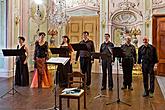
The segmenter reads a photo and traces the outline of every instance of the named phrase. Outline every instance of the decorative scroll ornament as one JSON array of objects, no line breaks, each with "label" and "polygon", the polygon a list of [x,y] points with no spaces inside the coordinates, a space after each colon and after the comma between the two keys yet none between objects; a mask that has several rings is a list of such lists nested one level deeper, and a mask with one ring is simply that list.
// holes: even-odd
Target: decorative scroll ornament
[{"label": "decorative scroll ornament", "polygon": [[67,0],[66,3],[67,4],[67,8],[79,7],[80,6],[84,5],[90,7],[99,7],[99,4],[100,0]]},{"label": "decorative scroll ornament", "polygon": [[130,10],[128,9],[133,8],[137,5],[134,4],[136,3],[130,2],[127,0],[123,0],[125,1],[121,2],[118,4],[121,9],[126,10]]},{"label": "decorative scroll ornament", "polygon": [[38,5],[34,2],[32,2],[31,5],[30,12],[30,16],[32,19],[32,21],[39,25],[43,24],[46,20],[47,16],[47,11],[45,10],[47,10],[45,5],[43,4]]},{"label": "decorative scroll ornament", "polygon": [[14,17],[15,15],[15,21],[16,27],[20,22],[20,18],[19,9],[17,8],[15,8]]},{"label": "decorative scroll ornament", "polygon": [[153,6],[161,4],[163,1],[161,0],[152,0],[152,4],[155,5]]},{"label": "decorative scroll ornament", "polygon": [[116,14],[113,18],[113,23],[118,25],[122,25],[120,24],[125,25],[129,25],[134,24],[137,20],[137,19],[134,13],[129,11],[121,11],[121,12]]}]

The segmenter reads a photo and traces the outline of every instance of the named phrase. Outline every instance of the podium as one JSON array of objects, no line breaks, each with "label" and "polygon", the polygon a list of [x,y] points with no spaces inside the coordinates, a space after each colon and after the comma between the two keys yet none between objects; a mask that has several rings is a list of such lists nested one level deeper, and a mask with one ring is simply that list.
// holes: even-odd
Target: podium
[{"label": "podium", "polygon": [[114,103],[118,103],[116,104],[122,103],[126,105],[130,106],[132,105],[128,104],[127,103],[120,100],[119,91],[119,72],[118,65],[119,59],[123,57],[124,56],[123,51],[121,48],[122,47],[113,47],[112,49],[113,57],[116,57],[117,59],[117,100],[113,102],[108,103],[105,105],[113,104]]},{"label": "podium", "polygon": [[[65,65],[69,60],[71,58],[63,57],[57,57],[53,58],[50,58],[47,62],[46,60],[46,64],[52,64],[57,65],[61,64]],[[55,82],[54,80],[55,89],[54,87],[55,91],[54,93],[55,99],[54,107],[49,109],[50,110],[50,109],[53,110],[51,109],[58,110],[58,108],[56,104],[56,96],[57,92],[56,94],[57,90],[56,83],[57,83],[55,79],[54,78]]]},{"label": "podium", "polygon": [[[54,57],[50,58],[47,62],[46,60],[46,64],[54,64],[55,66],[60,64],[64,65],[68,63],[67,62],[71,59],[68,57]],[[52,54],[59,54],[59,56],[63,54],[66,54],[70,51],[68,49],[64,48],[50,48]],[[54,87],[55,85],[54,90],[54,107],[50,108],[47,109],[49,110],[59,110],[56,103],[57,88],[57,81],[55,77],[58,75],[56,75],[55,74],[54,81]],[[56,72],[54,73],[56,74]]]},{"label": "podium", "polygon": [[17,93],[21,95],[15,88],[15,84],[13,83],[15,83],[14,78],[14,56],[19,56],[23,54],[23,52],[19,49],[2,49],[3,55],[7,57],[8,56],[9,57],[13,57],[13,77],[12,84],[12,88],[3,95],[0,97],[2,98],[8,94],[15,95],[13,94]]},{"label": "podium", "polygon": [[[69,49],[67,48],[50,48],[51,53],[54,54],[59,55],[57,56],[61,57],[69,56]],[[58,66],[60,64],[59,62]],[[56,65],[57,65],[57,64],[56,63]],[[58,76],[58,75],[57,74],[57,76]],[[57,77],[56,76],[56,78],[57,78]],[[57,82],[57,81],[56,80],[56,82]]]}]

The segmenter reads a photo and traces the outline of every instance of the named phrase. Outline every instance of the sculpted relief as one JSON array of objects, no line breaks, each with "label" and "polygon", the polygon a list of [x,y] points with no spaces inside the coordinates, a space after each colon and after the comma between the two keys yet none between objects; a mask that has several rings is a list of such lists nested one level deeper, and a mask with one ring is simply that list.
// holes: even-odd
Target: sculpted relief
[{"label": "sculpted relief", "polygon": [[134,13],[129,11],[123,11],[118,13],[113,17],[113,19],[112,20],[114,24],[121,25],[130,25],[135,23],[137,19]]},{"label": "sculpted relief", "polygon": [[[144,11],[142,7],[143,7],[143,0],[120,0],[122,1],[116,0],[111,0],[112,4],[110,3],[111,7],[110,5],[110,22],[109,24],[111,25],[111,36],[114,36],[113,41],[114,39],[115,44],[118,45],[122,44],[124,41],[124,37],[126,33],[130,33],[132,29],[136,28],[141,31],[142,25],[143,24],[144,14],[143,16]],[[138,35],[132,35],[131,34],[133,40],[135,37],[137,41],[137,39],[136,36]],[[141,32],[140,33],[137,34],[141,34]]]},{"label": "sculpted relief", "polygon": [[152,4],[153,8],[152,6],[153,10],[153,14],[161,14],[165,13],[164,9],[165,11],[165,1],[163,0],[152,0]]}]

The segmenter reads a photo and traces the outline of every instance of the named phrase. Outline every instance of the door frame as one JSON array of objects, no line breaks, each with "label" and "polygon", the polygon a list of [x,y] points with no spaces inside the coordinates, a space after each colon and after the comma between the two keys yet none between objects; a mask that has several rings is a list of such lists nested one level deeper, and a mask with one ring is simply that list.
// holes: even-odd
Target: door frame
[{"label": "door frame", "polygon": [[[158,59],[159,61],[159,51],[158,47],[159,47],[157,43],[158,37],[157,39],[158,35],[158,31],[157,33],[158,25],[157,19],[160,18],[165,18],[165,14],[155,14],[157,15],[153,15],[152,18],[152,41],[153,47],[154,45],[157,50]],[[165,74],[164,74],[160,72],[161,73],[156,72],[156,75],[163,76],[165,76]],[[159,70],[160,68],[159,63],[158,61],[158,65],[157,69]]]}]

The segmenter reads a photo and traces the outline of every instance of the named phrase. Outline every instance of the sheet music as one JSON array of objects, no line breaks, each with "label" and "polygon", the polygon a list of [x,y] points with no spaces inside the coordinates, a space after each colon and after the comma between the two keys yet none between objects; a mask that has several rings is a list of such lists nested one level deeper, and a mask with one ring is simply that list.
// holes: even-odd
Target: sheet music
[{"label": "sheet music", "polygon": [[64,65],[68,62],[70,58],[66,57],[53,57],[49,59],[46,63],[55,64],[60,64],[60,63]]},{"label": "sheet music", "polygon": [[66,89],[62,90],[62,92],[72,91],[76,89],[79,89],[77,88],[64,88]]}]

